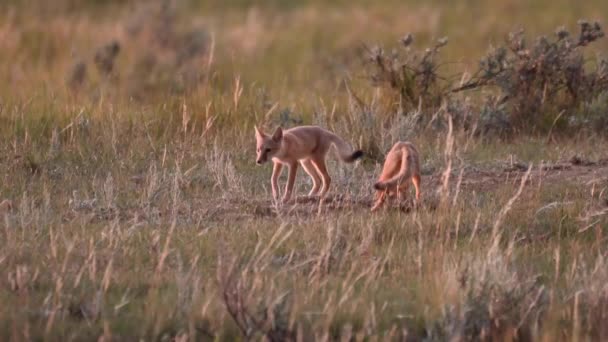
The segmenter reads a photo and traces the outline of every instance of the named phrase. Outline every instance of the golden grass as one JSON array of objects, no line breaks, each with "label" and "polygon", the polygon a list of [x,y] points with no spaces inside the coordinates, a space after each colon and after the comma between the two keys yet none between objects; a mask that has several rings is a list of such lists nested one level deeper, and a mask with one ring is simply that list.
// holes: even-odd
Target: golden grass
[{"label": "golden grass", "polygon": [[[421,339],[547,340],[604,339],[608,336],[604,323],[608,307],[605,231],[608,226],[608,187],[605,138],[593,135],[516,137],[510,142],[474,138],[468,131],[421,128],[410,120],[374,115],[376,92],[360,75],[355,49],[362,43],[392,44],[405,33],[414,32],[421,47],[444,34],[451,38],[445,52],[450,60],[472,69],[488,47],[520,24],[532,34],[550,32],[561,23],[573,27],[577,18],[605,19],[605,2],[540,1],[398,2],[388,1],[373,4],[311,1],[298,5],[183,4],[175,9],[176,22],[159,12],[119,4],[79,6],[68,0],[45,6],[38,2],[4,4],[0,20],[0,202],[8,198],[13,205],[0,206],[0,337],[4,340],[164,340],[254,340]],[[393,208],[376,215],[369,214],[373,184],[381,161],[369,158],[351,167],[331,162],[332,196],[326,205],[303,199],[293,206],[278,207],[270,202],[269,169],[254,166],[253,122],[270,126],[315,123],[330,127],[358,146],[376,146],[381,153],[397,139],[414,140],[422,152],[424,204],[416,210]],[[98,48],[117,40],[121,47],[110,76],[98,71],[94,61]],[[86,80],[74,88],[68,82],[78,61],[86,63]],[[205,42],[204,52],[185,58],[181,41]],[[344,78],[352,91],[371,104],[367,111],[360,109],[343,85]],[[169,44],[159,42],[159,25],[171,30]],[[300,195],[309,185],[302,174],[297,181]],[[142,24],[138,35],[126,31],[138,19]],[[594,48],[606,52],[605,39]]]}]

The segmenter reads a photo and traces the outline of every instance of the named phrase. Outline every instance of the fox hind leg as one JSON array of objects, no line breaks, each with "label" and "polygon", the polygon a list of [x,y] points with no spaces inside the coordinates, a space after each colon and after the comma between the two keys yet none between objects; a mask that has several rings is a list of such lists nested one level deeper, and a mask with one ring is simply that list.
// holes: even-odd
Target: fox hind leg
[{"label": "fox hind leg", "polygon": [[421,190],[420,189],[420,182],[421,182],[419,174],[416,174],[412,176],[412,182],[415,188],[416,203],[420,201]]},{"label": "fox hind leg", "polygon": [[310,159],[307,159],[300,162],[304,170],[311,178],[313,182],[313,186],[311,190],[308,195],[308,196],[312,196],[317,195],[320,189],[321,183],[321,178],[318,173],[314,165]]},{"label": "fox hind leg", "polygon": [[324,158],[322,157],[315,157],[312,161],[316,169],[321,176],[322,180],[322,187],[320,195],[322,197],[324,197],[328,191],[331,184],[331,178],[328,173],[327,170]]},{"label": "fox hind leg", "polygon": [[406,183],[402,183],[398,185],[396,189],[397,195],[397,199],[400,204],[407,196],[408,184]]}]

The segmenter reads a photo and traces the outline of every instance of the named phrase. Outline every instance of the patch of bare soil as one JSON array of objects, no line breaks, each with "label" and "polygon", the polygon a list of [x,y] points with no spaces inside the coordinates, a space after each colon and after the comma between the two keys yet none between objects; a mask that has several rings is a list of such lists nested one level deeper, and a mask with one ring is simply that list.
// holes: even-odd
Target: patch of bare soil
[{"label": "patch of bare soil", "polygon": [[246,201],[235,199],[226,199],[215,205],[216,213],[216,220],[219,216],[228,217],[231,219],[239,219],[273,217],[281,216],[308,217],[333,211],[362,209],[363,208],[367,209],[371,206],[372,198],[357,198],[338,194],[326,196],[321,202],[320,197],[297,196],[288,203],[284,204],[276,203],[269,199],[251,199]]},{"label": "patch of bare soil", "polygon": [[552,184],[565,183],[585,185],[591,185],[595,183],[608,185],[608,159],[604,159],[596,162],[585,161],[575,157],[568,161],[551,164],[547,164],[529,165],[521,163],[516,163],[491,169],[482,170],[474,168],[468,168],[464,170],[461,185],[463,189],[467,189],[479,191],[493,191],[499,186],[506,184],[518,184],[525,173],[531,167],[530,181],[538,181],[548,185]]},{"label": "patch of bare soil", "polygon": [[[579,158],[573,158],[567,161],[551,164],[530,165],[521,163],[515,163],[484,169],[471,166],[451,171],[449,184],[451,188],[460,186],[460,191],[495,191],[498,187],[508,184],[517,185],[530,166],[532,168],[529,182],[540,182],[545,185],[562,183],[579,184],[583,186],[595,186],[599,188],[608,188],[608,158],[594,162],[583,160]],[[372,195],[374,191],[370,190],[370,195],[365,198],[356,198],[338,194],[327,196],[321,204],[318,197],[300,196],[287,205],[276,205],[270,200],[227,200],[216,205],[222,217],[229,216],[233,218],[252,218],[286,216],[305,216],[343,210],[369,210],[373,201]],[[425,195],[424,205],[430,208],[434,207],[437,200],[434,190],[440,187],[442,180],[442,172],[437,172],[431,175],[423,176],[422,182]],[[409,211],[412,207],[411,200],[399,206],[400,210]],[[393,207],[397,207],[397,203],[392,203]]]}]

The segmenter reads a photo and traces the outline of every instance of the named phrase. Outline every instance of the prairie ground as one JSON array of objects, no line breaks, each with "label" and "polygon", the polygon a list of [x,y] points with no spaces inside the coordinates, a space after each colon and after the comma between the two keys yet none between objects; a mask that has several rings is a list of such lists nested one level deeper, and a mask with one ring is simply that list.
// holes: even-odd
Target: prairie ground
[{"label": "prairie ground", "polygon": [[[490,49],[503,43],[507,34],[523,26],[531,40],[564,24],[576,37],[578,18],[606,23],[608,4],[603,1],[391,1],[229,1],[11,1],[0,3],[0,203],[0,274],[0,339],[5,340],[338,340],[603,340],[608,338],[608,241],[608,137],[600,124],[608,124],[608,89],[575,106],[556,105],[525,113],[534,119],[509,128],[509,135],[480,131],[486,101],[498,93],[490,87],[457,94],[435,107],[420,99],[413,107],[402,107],[390,88],[374,86],[364,65],[365,45],[399,49],[399,39],[409,32],[422,50],[444,36],[450,37],[437,67],[456,84],[464,84]],[[331,129],[367,154],[354,164],[341,164],[330,154],[328,161],[333,183],[326,202],[305,197],[312,183],[301,170],[296,181],[296,201],[285,206],[272,202],[270,188],[271,165],[255,166],[254,123],[269,129],[314,123]],[[396,140],[411,140],[421,151],[423,200],[416,206],[409,200],[372,214],[373,184],[381,169],[384,154]],[[608,50],[605,37],[584,51],[585,69],[597,70],[599,88],[604,84],[601,58]]]}]

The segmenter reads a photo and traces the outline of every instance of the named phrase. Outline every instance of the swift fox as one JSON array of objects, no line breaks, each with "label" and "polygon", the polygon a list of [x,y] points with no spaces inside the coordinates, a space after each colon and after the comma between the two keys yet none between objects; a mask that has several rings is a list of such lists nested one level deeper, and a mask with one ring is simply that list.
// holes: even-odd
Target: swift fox
[{"label": "swift fox", "polygon": [[373,186],[377,190],[376,197],[376,201],[371,210],[376,211],[384,202],[387,196],[397,195],[398,200],[401,201],[402,195],[406,192],[410,179],[415,187],[416,197],[416,202],[420,201],[420,171],[419,154],[416,148],[411,142],[399,142],[393,145],[386,157],[384,164],[383,169],[378,181]]},{"label": "swift fox", "polygon": [[256,163],[260,165],[272,159],[274,165],[271,179],[272,193],[275,201],[278,197],[278,180],[284,165],[289,169],[288,179],[282,201],[285,203],[289,201],[291,197],[299,161],[305,172],[312,178],[313,186],[309,194],[311,196],[319,194],[322,198],[329,189],[331,179],[326,169],[325,158],[331,146],[335,146],[341,160],[350,164],[362,156],[363,152],[359,150],[354,151],[344,140],[335,134],[318,126],[299,126],[284,131],[279,126],[271,136],[267,135],[256,126],[255,128],[257,155]]}]

